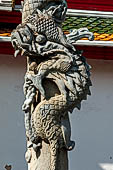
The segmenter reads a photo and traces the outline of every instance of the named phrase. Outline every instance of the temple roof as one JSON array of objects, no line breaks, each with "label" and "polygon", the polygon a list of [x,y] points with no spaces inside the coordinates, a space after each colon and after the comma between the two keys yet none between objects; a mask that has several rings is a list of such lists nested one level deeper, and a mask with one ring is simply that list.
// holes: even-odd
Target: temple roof
[{"label": "temple roof", "polygon": [[[63,24],[63,30],[65,34],[67,34],[74,29],[78,29],[80,28],[87,27],[90,31],[94,33],[94,41],[89,41],[85,38],[80,40],[75,43],[75,45],[90,46],[112,47],[113,45],[113,7],[112,9],[113,2],[112,0],[108,0],[107,2],[104,0],[96,0],[92,2],[92,0],[84,0],[84,3],[79,0],[67,0],[69,8],[71,8],[72,9],[68,9],[66,19],[64,23]],[[14,6],[14,2],[10,2],[13,0],[2,0],[2,3],[6,4],[9,3],[9,7],[12,3],[12,8],[11,8],[9,13],[6,8],[6,12],[5,10],[0,11],[0,42],[10,42],[10,34],[13,29],[20,23],[21,23],[21,5],[20,0],[16,0],[15,4],[15,8]],[[99,10],[103,10],[104,11],[99,11]]]}]

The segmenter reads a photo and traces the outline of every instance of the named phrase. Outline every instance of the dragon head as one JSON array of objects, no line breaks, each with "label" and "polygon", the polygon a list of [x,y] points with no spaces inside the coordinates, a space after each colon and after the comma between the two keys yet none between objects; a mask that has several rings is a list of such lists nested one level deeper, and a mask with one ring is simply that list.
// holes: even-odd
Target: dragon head
[{"label": "dragon head", "polygon": [[11,34],[11,40],[12,46],[13,46],[15,50],[15,55],[14,53],[15,58],[19,53],[22,55],[26,53],[31,51],[32,49],[31,45],[32,39],[33,38],[29,28],[27,25],[24,25],[24,26],[20,24],[21,25],[17,26],[16,30],[13,30]]}]

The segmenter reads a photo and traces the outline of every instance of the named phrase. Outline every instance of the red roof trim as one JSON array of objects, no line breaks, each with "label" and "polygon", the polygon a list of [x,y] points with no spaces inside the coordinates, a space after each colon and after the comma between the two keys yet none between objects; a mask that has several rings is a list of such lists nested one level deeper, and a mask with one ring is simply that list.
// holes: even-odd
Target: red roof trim
[{"label": "red roof trim", "polygon": [[[89,10],[104,11],[113,11],[113,0],[67,0],[68,4],[68,8],[74,9]],[[21,4],[21,0],[16,0],[16,4]]]},{"label": "red roof trim", "polygon": [[109,60],[113,60],[113,48],[111,47],[101,47],[87,46],[77,46],[77,49],[85,51],[83,53],[83,54],[86,58],[93,59],[100,59]]},{"label": "red roof trim", "polygon": [[0,54],[6,54],[13,55],[14,54],[14,50],[11,44],[12,43],[6,42],[1,42],[0,45]]},{"label": "red roof trim", "polygon": [[19,12],[14,11],[12,12],[4,11],[0,11],[0,22],[9,23],[17,23],[17,24],[21,23],[21,13]]},{"label": "red roof trim", "polygon": [[113,0],[106,0],[108,1],[104,0],[85,0],[84,2],[80,0],[67,0],[68,4],[68,8],[74,9],[89,10],[104,11],[110,11],[108,12],[113,11]]}]

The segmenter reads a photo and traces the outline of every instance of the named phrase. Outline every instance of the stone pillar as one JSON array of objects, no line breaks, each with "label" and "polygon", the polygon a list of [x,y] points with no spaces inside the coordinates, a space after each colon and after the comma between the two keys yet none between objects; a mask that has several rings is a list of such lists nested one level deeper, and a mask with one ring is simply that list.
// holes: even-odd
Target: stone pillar
[{"label": "stone pillar", "polygon": [[[35,152],[33,148],[29,148],[26,154],[26,158],[28,153],[29,154],[28,152],[30,152],[31,155],[32,153],[32,156],[30,162],[28,164],[28,170],[51,170],[50,166],[51,167],[50,163],[51,159],[49,144],[48,144],[43,141],[42,143],[42,147],[41,150],[40,150],[37,152]],[[63,149],[59,150],[58,162],[57,166],[58,164],[57,169],[60,170],[68,170],[68,159],[67,152],[66,150],[62,148]]]},{"label": "stone pillar", "polygon": [[88,37],[88,35],[91,40],[93,35],[86,29],[75,30],[68,35],[64,35],[62,28],[62,24],[65,19],[67,8],[66,0],[24,0],[23,6],[22,17],[22,23],[13,31],[11,36],[12,44],[15,49],[15,58],[19,53],[23,58],[23,56],[27,57],[27,70],[25,75],[24,92],[25,96],[25,100],[22,108],[25,113],[25,123],[27,142],[27,146],[26,159],[28,163],[28,170],[68,170],[68,156],[67,152],[73,149],[75,145],[75,141],[71,141],[71,130],[69,118],[69,113],[73,111],[74,107],[80,109],[81,105],[81,101],[87,99],[87,95],[90,95],[90,91],[89,87],[91,86],[90,75],[90,68],[85,59],[82,55],[80,51],[76,50],[73,44],[74,40],[84,37]]},{"label": "stone pillar", "polygon": [[[28,138],[27,143],[27,150],[25,156],[26,160],[28,164],[28,170],[51,170],[51,155],[50,146],[47,142],[43,141],[42,140],[42,144],[41,148],[37,149],[37,151],[33,149],[33,148]],[[66,149],[64,148],[62,148],[58,150],[58,155],[57,166],[56,170],[68,170],[68,154]],[[59,91],[55,84],[46,80],[45,82],[44,80],[44,88],[46,92],[46,96],[47,94],[48,98],[51,98],[53,96],[57,96],[59,95]],[[67,124],[70,135],[71,136],[70,122],[69,121],[67,117],[66,119],[68,122],[65,121]],[[41,100],[43,100],[43,98],[41,95]]]}]

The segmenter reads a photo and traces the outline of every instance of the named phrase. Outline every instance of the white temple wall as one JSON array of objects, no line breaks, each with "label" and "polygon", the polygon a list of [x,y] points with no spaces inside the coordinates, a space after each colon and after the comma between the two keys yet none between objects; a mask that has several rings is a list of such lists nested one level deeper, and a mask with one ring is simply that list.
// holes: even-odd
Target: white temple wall
[{"label": "white temple wall", "polygon": [[[91,89],[92,93],[92,97],[88,97],[88,100],[83,102],[81,111],[74,110],[74,112],[71,116],[72,128],[72,139],[76,140],[76,149],[69,153],[70,169],[68,170],[113,170],[113,61],[97,60],[88,60],[88,62],[92,67],[92,78],[93,85]],[[21,106],[24,100],[23,90],[22,88],[24,81],[24,75],[26,68],[26,60],[21,57],[17,57],[16,59],[12,56],[6,56],[0,55],[0,170],[7,164],[11,164],[14,170],[27,170],[26,163],[24,158],[24,154],[26,149],[25,135],[24,122],[24,114],[21,110]],[[106,165],[109,164],[109,166]]]}]

